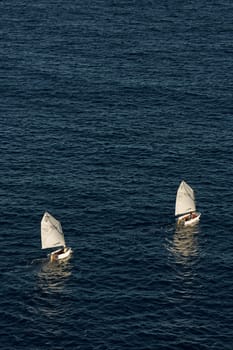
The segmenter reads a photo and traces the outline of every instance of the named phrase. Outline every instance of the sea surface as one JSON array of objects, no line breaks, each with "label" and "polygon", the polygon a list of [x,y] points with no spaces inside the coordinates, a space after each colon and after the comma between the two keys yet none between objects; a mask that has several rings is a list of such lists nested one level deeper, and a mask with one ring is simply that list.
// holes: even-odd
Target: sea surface
[{"label": "sea surface", "polygon": [[[229,0],[190,0],[184,1],[118,0],[52,0],[23,1],[8,0],[0,2],[0,220],[1,227],[0,349],[7,350],[77,350],[233,350],[233,345],[233,57],[233,2]],[[46,210],[61,221],[67,243],[74,251],[71,259],[62,263],[48,263],[46,250],[41,250],[40,221]],[[197,208],[202,214],[200,223],[193,228],[177,230],[175,223],[174,211],[176,190],[183,179],[195,190]]]}]

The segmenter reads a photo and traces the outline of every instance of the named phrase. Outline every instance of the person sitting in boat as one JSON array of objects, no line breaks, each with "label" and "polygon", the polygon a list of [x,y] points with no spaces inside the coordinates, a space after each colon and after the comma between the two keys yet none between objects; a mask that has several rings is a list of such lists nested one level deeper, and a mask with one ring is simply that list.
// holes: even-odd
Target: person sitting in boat
[{"label": "person sitting in boat", "polygon": [[194,212],[193,211],[190,215],[190,219],[193,219],[197,217],[197,214]]}]

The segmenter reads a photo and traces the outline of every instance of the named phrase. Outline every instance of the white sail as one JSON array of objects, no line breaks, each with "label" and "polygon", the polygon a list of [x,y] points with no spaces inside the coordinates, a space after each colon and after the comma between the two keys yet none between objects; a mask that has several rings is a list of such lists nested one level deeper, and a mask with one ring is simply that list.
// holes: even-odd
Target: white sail
[{"label": "white sail", "polygon": [[65,246],[65,243],[64,236],[60,222],[53,217],[52,215],[47,212],[45,212],[43,217],[41,221],[41,241],[42,249],[51,248],[61,246]]},{"label": "white sail", "polygon": [[177,191],[176,201],[175,212],[175,216],[180,215],[195,211],[196,211],[195,198],[194,192],[190,186],[184,181],[182,181]]}]

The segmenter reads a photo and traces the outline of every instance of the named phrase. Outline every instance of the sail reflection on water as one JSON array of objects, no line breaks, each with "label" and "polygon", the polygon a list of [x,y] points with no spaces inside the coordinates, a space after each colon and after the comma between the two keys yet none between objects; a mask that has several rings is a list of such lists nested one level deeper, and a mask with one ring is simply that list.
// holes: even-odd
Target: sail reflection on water
[{"label": "sail reflection on water", "polygon": [[61,292],[65,287],[67,279],[71,276],[72,272],[71,271],[72,267],[70,262],[68,261],[59,262],[53,263],[46,261],[46,262],[42,264],[41,269],[38,273],[38,285],[41,290],[47,293],[52,293]]},{"label": "sail reflection on water", "polygon": [[198,234],[199,230],[198,226],[192,226],[194,227],[180,228],[176,228],[173,238],[170,242],[170,246],[169,249],[175,259],[176,263],[185,264],[186,264],[192,261],[196,256],[197,258],[199,253],[198,240]]},{"label": "sail reflection on water", "polygon": [[42,264],[41,268],[37,274],[37,291],[35,297],[37,301],[37,308],[41,315],[45,316],[47,320],[53,320],[58,318],[63,319],[67,313],[69,309],[69,302],[67,305],[67,300],[66,296],[69,292],[68,283],[69,279],[72,274],[72,266],[69,261],[63,262],[56,262],[51,263],[47,261]]},{"label": "sail reflection on water", "polygon": [[199,234],[199,230],[198,226],[187,226],[189,227],[176,228],[170,240],[167,241],[167,249],[169,253],[168,257],[172,275],[171,280],[172,285],[170,298],[171,302],[177,305],[183,304],[183,300],[189,300],[189,303],[185,305],[187,305],[188,309],[191,307],[196,294],[195,291],[197,278],[197,269],[199,256],[200,252],[198,240]]}]

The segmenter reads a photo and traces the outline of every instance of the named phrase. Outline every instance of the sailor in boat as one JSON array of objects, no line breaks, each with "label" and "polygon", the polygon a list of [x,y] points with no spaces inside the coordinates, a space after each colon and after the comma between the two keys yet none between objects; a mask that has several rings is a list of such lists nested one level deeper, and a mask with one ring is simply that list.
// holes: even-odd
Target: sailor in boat
[{"label": "sailor in boat", "polygon": [[194,223],[196,220],[195,219],[199,220],[200,214],[196,212],[193,212],[186,215],[182,216],[178,219],[178,224],[183,224]]},{"label": "sailor in boat", "polygon": [[191,213],[187,215],[184,219],[186,221],[193,219],[197,217],[197,214],[195,212],[191,212]]},{"label": "sailor in boat", "polygon": [[70,254],[72,252],[70,248],[64,247],[56,251],[49,254],[50,260],[50,262],[56,261],[62,259],[66,258],[70,255],[65,254],[70,250]]}]

